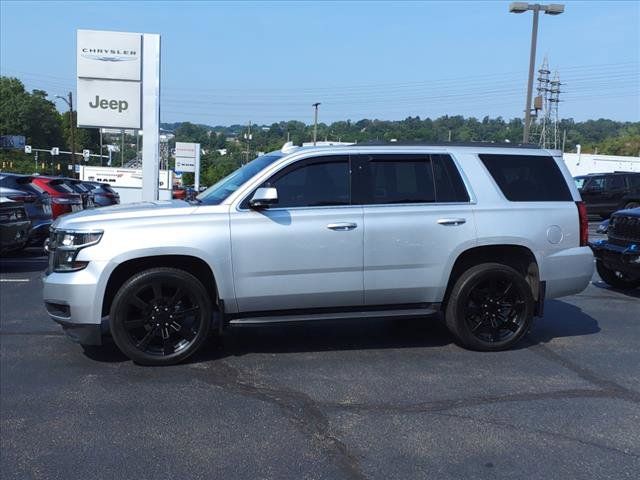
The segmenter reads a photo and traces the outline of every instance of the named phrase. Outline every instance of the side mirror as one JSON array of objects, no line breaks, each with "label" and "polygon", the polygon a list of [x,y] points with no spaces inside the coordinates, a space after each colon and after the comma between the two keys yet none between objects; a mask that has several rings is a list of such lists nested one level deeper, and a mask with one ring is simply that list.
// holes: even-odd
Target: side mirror
[{"label": "side mirror", "polygon": [[278,200],[278,196],[277,189],[273,187],[261,187],[256,190],[254,194],[249,203],[249,206],[254,209],[267,208],[271,205],[277,204]]}]

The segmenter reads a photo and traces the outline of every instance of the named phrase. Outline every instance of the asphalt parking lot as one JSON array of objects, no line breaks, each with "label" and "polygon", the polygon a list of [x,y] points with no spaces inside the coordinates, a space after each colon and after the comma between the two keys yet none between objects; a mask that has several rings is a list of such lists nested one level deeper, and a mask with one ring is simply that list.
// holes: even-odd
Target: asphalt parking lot
[{"label": "asphalt parking lot", "polygon": [[32,250],[18,257],[0,260],[0,437],[2,478],[137,478],[311,479],[516,478],[638,478],[640,466],[640,291],[624,293],[607,288],[598,278],[580,295],[547,301],[545,317],[538,319],[524,342],[515,350],[497,353],[473,353],[456,346],[438,319],[405,320],[363,320],[235,329],[184,365],[161,368],[140,367],[131,363],[112,346],[86,351],[65,338],[42,308],[40,275],[47,261]]}]

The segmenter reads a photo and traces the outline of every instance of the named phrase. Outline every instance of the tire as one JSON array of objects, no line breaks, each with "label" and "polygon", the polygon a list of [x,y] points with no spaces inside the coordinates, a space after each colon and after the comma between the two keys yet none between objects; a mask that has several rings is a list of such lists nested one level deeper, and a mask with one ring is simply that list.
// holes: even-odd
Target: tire
[{"label": "tire", "polygon": [[628,202],[624,207],[625,211],[627,209],[631,209],[640,207],[640,202],[632,201],[630,202]]},{"label": "tire", "polygon": [[447,327],[461,345],[469,349],[481,351],[496,351],[508,349],[515,344],[524,336],[531,326],[534,310],[534,301],[530,286],[519,272],[508,266],[496,263],[485,263],[474,266],[462,274],[454,284],[446,306],[445,319]]},{"label": "tire", "polygon": [[600,260],[596,260],[596,268],[599,275],[604,282],[615,288],[626,290],[632,289],[640,287],[640,277],[632,277],[627,274],[613,270],[604,265],[604,263]]},{"label": "tire", "polygon": [[183,361],[197,351],[207,338],[210,330],[213,310],[211,298],[201,282],[192,275],[182,270],[171,268],[153,268],[139,273],[127,280],[118,291],[112,303],[110,314],[110,328],[113,339],[120,350],[134,362],[144,365],[172,365]]}]

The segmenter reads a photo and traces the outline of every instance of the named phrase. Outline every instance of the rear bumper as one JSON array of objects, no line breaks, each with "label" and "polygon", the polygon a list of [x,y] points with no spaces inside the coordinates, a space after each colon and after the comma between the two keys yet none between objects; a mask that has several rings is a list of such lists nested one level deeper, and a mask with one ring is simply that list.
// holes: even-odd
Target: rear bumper
[{"label": "rear bumper", "polygon": [[0,250],[5,251],[21,248],[27,241],[31,224],[29,220],[15,222],[4,224],[0,224]]},{"label": "rear bumper", "polygon": [[38,245],[42,244],[49,234],[49,230],[52,224],[52,219],[37,221],[39,220],[34,220],[31,231],[29,235],[28,243],[32,245]]},{"label": "rear bumper", "polygon": [[589,247],[573,247],[575,248],[565,249],[545,257],[543,261],[542,276],[541,280],[546,281],[546,298],[555,298],[579,293],[587,287],[593,276],[595,266],[593,253]]},{"label": "rear bumper", "polygon": [[603,263],[609,269],[625,273],[636,274],[640,274],[640,245],[636,244],[632,244],[625,246],[616,245],[609,243],[605,240],[590,243],[590,246],[593,251],[595,258]]}]

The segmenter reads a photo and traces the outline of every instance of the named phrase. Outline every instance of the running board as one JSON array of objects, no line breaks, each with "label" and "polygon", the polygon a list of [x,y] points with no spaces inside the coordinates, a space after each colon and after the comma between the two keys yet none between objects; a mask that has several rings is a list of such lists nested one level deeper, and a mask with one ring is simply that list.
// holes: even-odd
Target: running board
[{"label": "running board", "polygon": [[439,308],[439,304],[434,304],[429,307],[410,309],[364,311],[356,311],[320,313],[281,315],[245,317],[232,319],[229,323],[232,325],[240,325],[270,323],[297,322],[304,321],[331,320],[356,319],[396,317],[415,317],[432,315],[438,312]]}]

